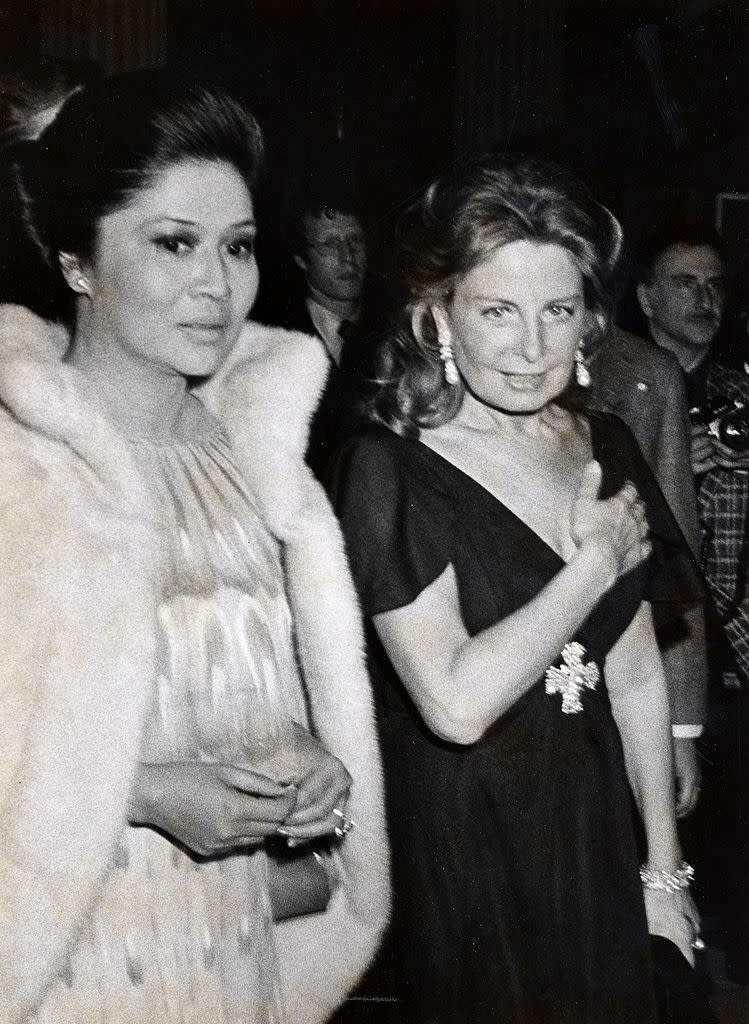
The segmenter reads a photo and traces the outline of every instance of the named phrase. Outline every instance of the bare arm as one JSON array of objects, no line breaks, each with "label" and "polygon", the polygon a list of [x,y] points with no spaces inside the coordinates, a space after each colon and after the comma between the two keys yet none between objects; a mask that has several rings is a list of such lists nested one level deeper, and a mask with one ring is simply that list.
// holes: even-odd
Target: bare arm
[{"label": "bare arm", "polygon": [[443,739],[465,745],[478,741],[488,727],[527,691],[553,661],[613,581],[605,549],[592,542],[580,551],[536,598],[511,615],[471,638],[462,621],[455,573],[451,565],[408,606],[374,616],[373,622],[387,654],[429,728]]},{"label": "bare arm", "polygon": [[622,740],[629,780],[642,817],[648,842],[648,855],[650,867],[672,871],[679,865],[681,858],[674,813],[675,800],[672,763],[670,718],[666,685],[659,651],[655,640],[649,606],[643,603],[629,627],[609,653],[606,662],[606,681],[612,704],[612,709]]},{"label": "bare arm", "polygon": [[[681,865],[681,853],[676,826],[669,706],[662,665],[654,634],[649,605],[643,603],[629,627],[609,653],[606,663],[606,679],[612,705],[612,711],[621,736],[628,776],[640,811],[646,835],[648,867],[672,873]],[[650,932],[671,939],[691,963],[695,962],[691,943],[699,930],[699,917],[687,891],[673,893],[644,889],[644,897]]]},{"label": "bare arm", "polygon": [[558,657],[561,651],[620,573],[644,558],[649,546],[644,542],[645,524],[634,487],[626,485],[616,497],[599,502],[600,467],[592,462],[586,469],[572,512],[571,533],[575,548],[567,564],[534,599],[504,619],[471,638],[461,618],[456,577],[451,565],[409,605],[374,616],[374,624],[394,667],[427,724],[438,736],[456,743],[469,744],[477,741],[489,726],[521,696]]}]

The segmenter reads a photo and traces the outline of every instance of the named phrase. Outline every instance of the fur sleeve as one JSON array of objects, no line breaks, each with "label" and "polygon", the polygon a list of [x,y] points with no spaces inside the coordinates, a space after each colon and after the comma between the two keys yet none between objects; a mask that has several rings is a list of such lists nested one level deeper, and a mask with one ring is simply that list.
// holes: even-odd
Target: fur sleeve
[{"label": "fur sleeve", "polygon": [[358,982],[374,956],[387,921],[389,909],[389,869],[380,756],[375,729],[370,685],[364,664],[362,628],[354,588],[347,565],[340,531],[321,487],[311,477],[307,480],[305,513],[286,548],[289,594],[314,728],[324,745],[344,763],[354,780],[347,812],[358,825],[340,844],[335,857],[342,881],[325,913],[294,919],[277,926],[277,939],[289,1024],[313,1024],[326,1020]]},{"label": "fur sleeve", "polygon": [[154,563],[154,537],[125,499],[102,486],[88,465],[63,444],[21,426],[8,414],[0,411],[0,479],[4,480],[0,509],[0,807],[0,1021],[23,1021],[64,965],[79,926],[94,900],[124,816],[138,748],[141,714],[152,673],[153,589],[147,585],[146,567]]}]

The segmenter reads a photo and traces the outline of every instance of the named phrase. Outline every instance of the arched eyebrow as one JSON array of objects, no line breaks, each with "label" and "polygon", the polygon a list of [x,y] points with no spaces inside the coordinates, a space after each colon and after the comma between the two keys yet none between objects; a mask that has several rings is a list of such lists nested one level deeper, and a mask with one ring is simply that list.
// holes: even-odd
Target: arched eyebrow
[{"label": "arched eyebrow", "polygon": [[[200,226],[200,222],[174,217],[167,215],[147,219],[144,223],[145,226],[155,225],[166,222],[181,226],[194,228]],[[257,225],[254,217],[236,222],[227,225],[225,230],[231,230],[245,228],[250,228],[255,229]]]}]

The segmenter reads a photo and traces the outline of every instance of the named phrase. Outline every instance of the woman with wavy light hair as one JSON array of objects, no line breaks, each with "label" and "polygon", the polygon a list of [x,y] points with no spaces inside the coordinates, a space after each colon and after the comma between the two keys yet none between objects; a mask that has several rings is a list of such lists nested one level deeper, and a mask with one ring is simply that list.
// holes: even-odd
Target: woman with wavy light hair
[{"label": "woman with wavy light hair", "polygon": [[[336,487],[337,505],[365,612],[372,622],[393,859],[394,911],[390,946],[410,1021],[529,1024],[653,1022],[656,1014],[648,928],[671,938],[689,958],[697,919],[687,891],[691,870],[682,863],[675,825],[667,698],[648,603],[684,586],[691,567],[677,527],[624,424],[586,408],[587,357],[607,322],[608,291],[622,237],[617,223],[575,180],[557,167],[524,159],[488,157],[431,185],[406,218],[399,253],[403,292],[397,320],[381,352],[379,380],[368,410],[374,426],[343,451]],[[647,863],[639,871],[627,777],[639,804],[647,840]]]}]

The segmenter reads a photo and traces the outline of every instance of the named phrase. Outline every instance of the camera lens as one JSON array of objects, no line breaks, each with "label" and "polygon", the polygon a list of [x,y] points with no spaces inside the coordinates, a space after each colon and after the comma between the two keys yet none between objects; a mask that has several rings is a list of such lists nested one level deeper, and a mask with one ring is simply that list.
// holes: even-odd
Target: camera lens
[{"label": "camera lens", "polygon": [[727,447],[737,452],[744,452],[749,450],[749,408],[743,408],[727,414],[721,418],[718,431],[720,441]]}]

